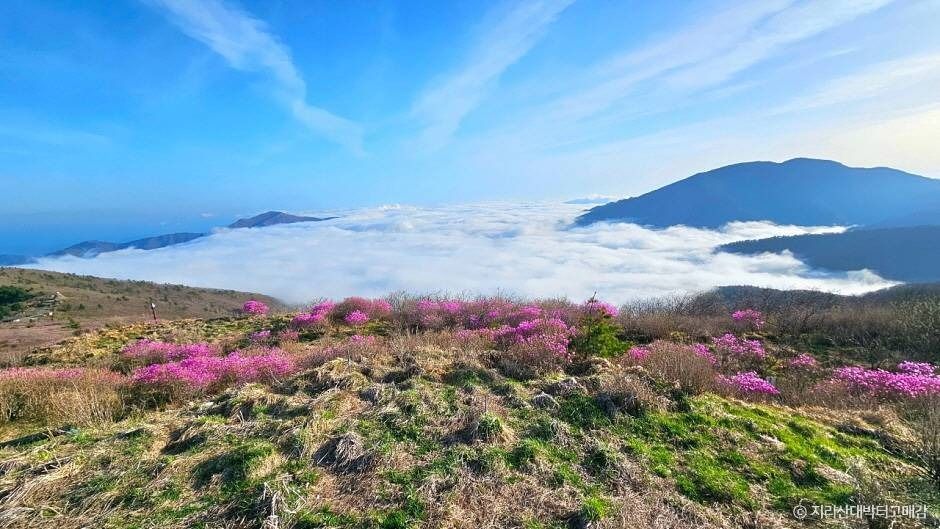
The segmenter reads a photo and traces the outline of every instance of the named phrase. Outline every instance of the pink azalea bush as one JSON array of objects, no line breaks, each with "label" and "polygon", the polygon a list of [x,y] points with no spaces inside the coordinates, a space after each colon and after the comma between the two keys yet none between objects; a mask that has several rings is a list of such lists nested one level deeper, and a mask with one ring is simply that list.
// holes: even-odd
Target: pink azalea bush
[{"label": "pink azalea bush", "polygon": [[583,304],[583,308],[589,313],[594,313],[613,318],[617,317],[619,313],[619,309],[615,306],[609,303],[593,299],[587,301]]},{"label": "pink azalea bush", "polygon": [[299,329],[305,329],[319,327],[328,324],[330,314],[337,305],[331,301],[325,301],[315,305],[307,312],[296,315],[291,322],[292,326]]},{"label": "pink azalea bush", "polygon": [[759,340],[747,339],[740,338],[731,333],[727,333],[719,337],[713,339],[713,345],[718,352],[740,359],[747,359],[762,360],[767,358],[768,354]]},{"label": "pink azalea bush", "polygon": [[335,305],[330,312],[332,318],[338,321],[346,321],[347,317],[354,312],[358,312],[366,316],[370,320],[388,320],[392,313],[392,308],[390,303],[383,299],[371,299],[360,297],[348,297],[338,304]]},{"label": "pink azalea bush", "polygon": [[344,317],[344,321],[349,325],[358,326],[363,325],[369,321],[370,317],[364,312],[359,310],[356,310],[351,312]]},{"label": "pink azalea bush", "polygon": [[934,395],[940,395],[940,377],[936,376],[932,368],[928,373],[926,365],[912,366],[913,362],[905,364],[905,369],[911,370],[893,372],[881,369],[870,369],[862,367],[843,367],[833,370],[833,382],[842,383],[853,393],[891,399],[915,398]]},{"label": "pink azalea bush", "polygon": [[256,354],[247,354],[242,351],[235,351],[225,356],[205,357],[194,357],[164,364],[154,364],[136,369],[131,376],[131,381],[140,387],[164,389],[173,392],[196,393],[220,389],[226,386],[250,382],[269,382],[293,372],[295,368],[294,360],[278,348],[267,348]]},{"label": "pink azalea bush", "polygon": [[650,347],[644,346],[633,346],[628,350],[627,355],[630,360],[635,362],[640,363],[650,356],[651,352]]},{"label": "pink azalea bush", "polygon": [[786,361],[789,368],[804,369],[814,369],[818,367],[818,361],[813,356],[806,353],[802,353]]},{"label": "pink azalea bush", "polygon": [[734,322],[746,324],[758,330],[762,329],[766,323],[764,316],[761,312],[753,309],[735,310],[731,316]]},{"label": "pink azalea bush", "polygon": [[204,342],[184,344],[174,344],[146,339],[142,339],[129,344],[122,349],[121,354],[124,358],[145,364],[162,363],[197,357],[214,356],[220,353],[215,346]]},{"label": "pink azalea bush", "polygon": [[746,372],[741,372],[730,376],[720,375],[719,380],[720,384],[736,393],[749,396],[772,396],[779,395],[780,391],[770,382],[760,377],[756,372],[750,371]]},{"label": "pink azalea bush", "polygon": [[715,354],[711,351],[707,345],[702,343],[693,343],[690,347],[693,353],[697,356],[704,359],[712,365],[714,366],[718,364],[718,359]]},{"label": "pink azalea bush", "polygon": [[248,300],[243,304],[242,311],[247,314],[261,316],[266,315],[269,311],[269,307],[264,303],[260,301],[254,300]]}]

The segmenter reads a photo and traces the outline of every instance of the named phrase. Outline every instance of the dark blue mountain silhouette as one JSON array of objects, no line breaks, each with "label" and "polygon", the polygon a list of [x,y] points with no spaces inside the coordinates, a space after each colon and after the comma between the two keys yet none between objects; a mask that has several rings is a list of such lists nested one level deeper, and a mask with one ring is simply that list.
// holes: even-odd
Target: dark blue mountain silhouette
[{"label": "dark blue mountain silhouette", "polygon": [[[892,226],[922,224],[940,212],[940,181],[889,168],[851,168],[834,161],[799,158],[780,163],[768,162],[749,162],[732,165],[697,174],[643,195],[602,205],[591,209],[577,219],[578,226],[601,221],[630,222],[655,227],[679,225],[714,228],[732,221],[766,220],[781,224],[812,225],[871,225],[882,223]],[[940,218],[935,218],[933,224],[940,224]]]}]

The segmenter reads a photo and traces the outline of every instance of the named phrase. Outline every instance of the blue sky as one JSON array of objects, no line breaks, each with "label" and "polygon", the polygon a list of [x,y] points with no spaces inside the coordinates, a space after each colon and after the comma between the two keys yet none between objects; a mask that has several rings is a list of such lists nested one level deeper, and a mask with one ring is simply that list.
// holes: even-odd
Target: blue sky
[{"label": "blue sky", "polygon": [[641,193],[697,171],[740,161],[808,156],[832,158],[854,165],[888,165],[930,176],[940,176],[940,58],[940,0],[788,0],[680,2],[549,0],[523,2],[205,1],[163,0],[88,2],[8,0],[0,4],[0,178],[5,198],[0,214],[0,253],[33,253],[85,238],[117,239],[224,224],[234,216],[272,209],[309,211],[390,203],[452,203],[499,199],[555,199],[597,194],[624,196]]}]

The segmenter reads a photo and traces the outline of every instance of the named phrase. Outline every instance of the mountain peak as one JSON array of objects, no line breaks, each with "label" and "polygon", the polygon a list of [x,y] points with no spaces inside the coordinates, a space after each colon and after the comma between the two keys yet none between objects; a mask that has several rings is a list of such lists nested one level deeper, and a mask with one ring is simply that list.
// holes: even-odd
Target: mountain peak
[{"label": "mountain peak", "polygon": [[656,227],[679,225],[714,228],[733,221],[769,221],[779,224],[810,225],[868,225],[899,217],[908,212],[930,209],[940,202],[940,181],[889,168],[854,168],[835,161],[806,158],[796,158],[783,162],[747,162],[722,167],[697,174],[640,196],[594,207],[575,221],[579,226],[601,221],[629,222]]},{"label": "mountain peak", "polygon": [[248,218],[238,219],[227,227],[234,229],[262,227],[283,224],[303,222],[311,222],[328,220],[336,217],[325,217],[325,218],[295,215],[279,211],[268,211]]}]

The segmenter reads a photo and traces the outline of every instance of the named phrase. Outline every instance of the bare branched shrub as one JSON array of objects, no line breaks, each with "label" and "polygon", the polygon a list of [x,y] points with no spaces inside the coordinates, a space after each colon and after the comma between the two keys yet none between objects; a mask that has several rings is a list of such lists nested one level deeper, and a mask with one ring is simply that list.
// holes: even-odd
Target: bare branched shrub
[{"label": "bare branched shrub", "polygon": [[912,429],[916,437],[912,450],[913,454],[928,477],[933,483],[935,488],[940,492],[940,396],[933,395],[916,400],[911,404],[907,414]]},{"label": "bare branched shrub", "polygon": [[[674,384],[686,394],[698,394],[715,388],[716,372],[715,368],[706,358],[696,355],[688,345],[664,341],[656,341],[649,345],[650,354],[643,359],[640,363],[653,377],[668,384]],[[628,358],[624,360],[629,362]]]}]

